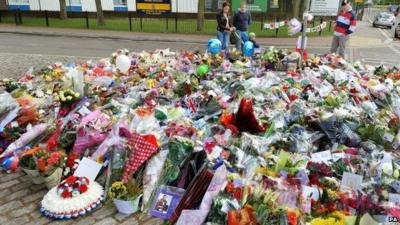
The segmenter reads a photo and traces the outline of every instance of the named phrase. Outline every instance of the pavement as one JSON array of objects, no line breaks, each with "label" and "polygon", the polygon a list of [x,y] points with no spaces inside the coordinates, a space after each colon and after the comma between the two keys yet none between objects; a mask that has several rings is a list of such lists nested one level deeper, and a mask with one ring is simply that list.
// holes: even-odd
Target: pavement
[{"label": "pavement", "polygon": [[48,191],[44,185],[36,185],[32,184],[28,176],[20,171],[10,174],[0,171],[0,224],[5,225],[90,225],[157,225],[161,225],[162,221],[156,218],[151,217],[147,215],[143,215],[138,213],[130,216],[117,213],[116,209],[112,202],[105,203],[103,207],[86,216],[77,219],[61,221],[53,221],[41,215],[39,211],[40,203],[43,197]]},{"label": "pavement", "polygon": [[[0,78],[6,78],[17,77],[32,67],[39,67],[51,62],[59,61],[66,63],[107,57],[116,49],[127,48],[135,51],[150,50],[165,48],[169,48],[173,50],[185,50],[204,49],[205,42],[212,36],[169,34],[158,34],[104,31],[28,27],[4,25],[0,25]],[[117,213],[114,206],[109,203],[95,212],[80,219],[76,220],[58,222],[49,220],[41,216],[38,209],[40,201],[47,191],[44,186],[31,184],[27,177],[21,172],[9,174],[0,171],[0,224],[29,224],[82,224],[111,225],[115,224],[146,225],[154,225],[162,223],[158,220],[145,215],[139,219],[139,214],[132,216],[125,216]],[[347,56],[350,61],[360,60],[365,63],[376,65],[382,64],[390,66],[399,65],[400,60],[400,42],[392,39],[388,30],[373,28],[369,20],[379,11],[371,11],[365,20],[359,23],[357,31],[350,40]],[[329,52],[331,37],[314,37],[309,39],[308,51],[311,53],[322,54]],[[289,48],[293,48],[298,39],[294,38],[259,38],[258,42],[264,46],[273,46]]]},{"label": "pavement", "polygon": [[[61,37],[82,38],[113,39],[111,40],[133,41],[158,42],[185,43],[205,44],[208,39],[214,37],[209,35],[201,35],[173,33],[145,33],[121,31],[99,30],[72,29],[66,28],[36,27],[22,26],[18,26],[11,24],[0,24],[0,34],[13,34],[32,35],[50,37]],[[264,38],[260,37],[256,39],[260,44],[265,45],[289,46],[292,47],[296,42],[298,38]],[[326,46],[330,39],[330,37],[314,37],[313,42],[309,45],[316,46]]]}]

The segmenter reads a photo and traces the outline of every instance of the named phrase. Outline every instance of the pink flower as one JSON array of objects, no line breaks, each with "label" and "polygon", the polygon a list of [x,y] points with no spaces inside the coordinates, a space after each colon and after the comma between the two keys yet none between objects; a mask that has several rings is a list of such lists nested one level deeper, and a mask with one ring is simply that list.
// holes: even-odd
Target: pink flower
[{"label": "pink flower", "polygon": [[50,166],[57,164],[58,160],[58,158],[54,158],[50,157],[51,158],[47,159],[47,163],[49,167]]},{"label": "pink flower", "polygon": [[392,207],[394,208],[390,208],[388,211],[388,213],[392,216],[399,218],[400,218],[400,207]]}]

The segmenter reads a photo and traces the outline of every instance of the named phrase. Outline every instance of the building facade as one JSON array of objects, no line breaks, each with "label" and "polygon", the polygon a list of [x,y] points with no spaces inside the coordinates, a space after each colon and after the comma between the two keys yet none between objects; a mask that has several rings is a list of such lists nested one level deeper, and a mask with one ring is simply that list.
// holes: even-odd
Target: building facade
[{"label": "building facade", "polygon": [[[59,0],[8,0],[7,3],[8,9],[32,10],[35,11],[45,10],[52,11],[59,11],[60,7]],[[103,10],[108,11],[136,11],[136,0],[101,0]],[[95,12],[96,10],[95,0],[66,0],[66,6],[67,11],[82,11]],[[196,13],[197,11],[198,0],[171,0],[172,12],[191,13]]]}]

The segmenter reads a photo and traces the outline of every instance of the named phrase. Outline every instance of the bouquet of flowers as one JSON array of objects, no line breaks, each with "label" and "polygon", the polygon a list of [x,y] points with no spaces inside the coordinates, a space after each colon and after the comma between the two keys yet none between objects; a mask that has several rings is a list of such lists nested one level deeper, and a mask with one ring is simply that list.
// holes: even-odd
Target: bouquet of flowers
[{"label": "bouquet of flowers", "polygon": [[318,217],[311,220],[310,225],[346,225],[346,221],[345,219],[346,215],[343,212],[337,211],[334,212],[324,217]]},{"label": "bouquet of flowers", "polygon": [[63,168],[65,161],[65,154],[61,151],[47,152],[49,151],[44,150],[37,152],[35,155],[36,161],[36,165],[38,170],[42,175],[47,176],[51,175],[55,171],[59,168]]},{"label": "bouquet of flowers", "polygon": [[133,182],[131,181],[126,184],[120,181],[118,181],[113,183],[109,191],[108,192],[108,196],[112,199],[117,199],[126,201],[133,200],[140,196],[142,192],[142,190],[140,182]]},{"label": "bouquet of flowers", "polygon": [[75,197],[88,191],[89,179],[85,177],[81,177],[69,176],[58,185],[57,189],[57,193],[63,198],[70,198]]},{"label": "bouquet of flowers", "polygon": [[55,93],[55,100],[59,100],[60,101],[62,106],[67,107],[74,103],[75,102],[81,98],[80,93],[72,91],[71,89],[67,89],[63,91],[59,91],[58,93]]},{"label": "bouquet of flowers", "polygon": [[126,183],[120,181],[114,182],[108,192],[108,196],[113,200],[114,204],[119,212],[123,214],[131,214],[137,212],[139,209],[139,202],[141,198],[143,191],[141,181],[140,183],[138,178],[137,180],[130,180]]}]

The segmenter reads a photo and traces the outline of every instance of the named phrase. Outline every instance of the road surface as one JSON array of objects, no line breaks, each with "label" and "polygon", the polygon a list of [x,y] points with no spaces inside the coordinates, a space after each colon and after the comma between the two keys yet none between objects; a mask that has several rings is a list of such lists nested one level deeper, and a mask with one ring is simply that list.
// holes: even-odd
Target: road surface
[{"label": "road surface", "polygon": [[[27,35],[8,33],[0,33],[0,78],[5,78],[16,77],[27,71],[31,67],[40,67],[49,62],[54,62],[59,61],[64,63],[84,60],[108,57],[111,53],[117,49],[125,48],[136,51],[160,49],[161,48],[170,48],[173,50],[192,50],[197,48],[203,49],[205,44],[178,42],[132,41],[95,38],[89,38]],[[400,61],[400,41],[392,41],[388,31],[383,29],[373,28],[366,15],[366,20],[359,23],[357,31],[351,38],[347,56],[350,61],[360,61],[364,63],[375,65],[383,64],[390,66],[399,65]],[[310,53],[322,54],[329,52],[329,39],[325,45],[320,47],[308,49]],[[374,11],[370,15],[371,18],[378,12]],[[291,48],[294,46],[277,46]]]}]

